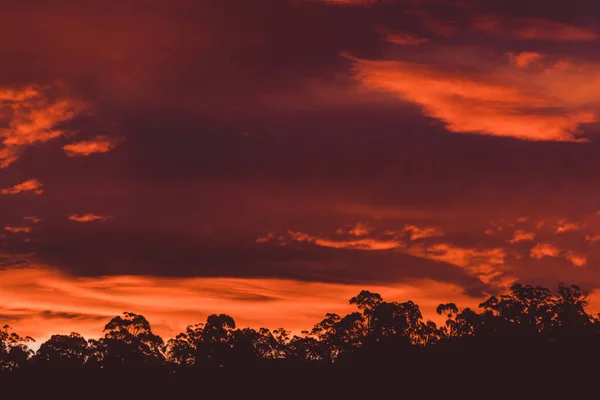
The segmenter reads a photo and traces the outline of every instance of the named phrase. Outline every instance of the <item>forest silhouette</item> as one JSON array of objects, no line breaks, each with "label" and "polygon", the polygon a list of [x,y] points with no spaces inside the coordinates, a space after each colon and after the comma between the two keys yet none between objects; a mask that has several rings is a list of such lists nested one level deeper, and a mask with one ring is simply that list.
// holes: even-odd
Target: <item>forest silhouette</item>
[{"label": "forest silhouette", "polygon": [[587,312],[588,296],[577,286],[560,284],[556,293],[544,287],[514,284],[507,294],[491,297],[479,305],[479,311],[468,308],[461,309],[452,303],[438,305],[436,312],[447,319],[439,327],[431,321],[425,321],[417,304],[411,302],[387,302],[377,293],[363,291],[349,300],[358,310],[345,316],[329,313],[309,331],[294,335],[282,328],[274,330],[264,329],[238,328],[233,318],[224,314],[211,314],[205,322],[190,326],[176,337],[166,341],[151,331],[151,325],[142,315],[126,312],[106,324],[103,338],[87,340],[79,334],[55,335],[41,345],[36,352],[29,349],[32,338],[19,336],[6,325],[0,332],[0,378],[4,392],[23,395],[29,390],[42,390],[46,393],[86,393],[121,398],[129,390],[137,396],[151,397],[185,395],[191,389],[226,398],[284,388],[287,397],[302,397],[303,393],[314,398],[330,398],[328,394],[354,398],[365,389],[371,395],[385,387],[393,387],[397,394],[424,393],[446,393],[450,390],[473,394],[478,386],[489,394],[506,386],[525,385],[555,393],[557,384],[575,379],[582,382],[600,353],[600,318]]}]

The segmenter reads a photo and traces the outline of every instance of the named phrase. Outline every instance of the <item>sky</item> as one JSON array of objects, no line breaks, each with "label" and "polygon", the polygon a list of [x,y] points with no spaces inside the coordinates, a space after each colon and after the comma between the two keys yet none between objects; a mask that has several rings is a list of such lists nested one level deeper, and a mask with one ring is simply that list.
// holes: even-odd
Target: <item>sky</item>
[{"label": "sky", "polygon": [[349,299],[363,289],[379,292],[389,301],[416,301],[426,318],[438,321],[435,306],[452,301],[460,307],[475,307],[487,297],[505,292],[514,282],[557,288],[559,282],[577,284],[592,295],[592,310],[599,311],[593,294],[600,289],[600,137],[600,32],[597,0],[564,2],[500,0],[109,0],[98,2],[75,0],[0,0],[0,190],[0,324],[9,323],[18,333],[44,340],[54,333],[78,332],[87,337],[100,337],[105,322],[124,311],[145,314],[157,333],[169,338],[212,313],[228,313],[242,326],[290,329],[294,332],[312,328],[328,312],[350,312]]}]

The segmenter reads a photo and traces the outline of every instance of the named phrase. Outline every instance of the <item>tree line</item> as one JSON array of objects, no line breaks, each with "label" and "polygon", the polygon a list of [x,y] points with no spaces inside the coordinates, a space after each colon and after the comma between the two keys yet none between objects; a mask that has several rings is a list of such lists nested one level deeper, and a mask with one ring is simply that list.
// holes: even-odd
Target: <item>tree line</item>
[{"label": "tree line", "polygon": [[34,352],[28,346],[34,339],[18,335],[6,325],[0,332],[0,372],[53,368],[100,370],[141,368],[167,370],[173,373],[183,373],[197,369],[231,369],[243,367],[330,366],[348,366],[392,362],[402,356],[403,360],[455,354],[476,356],[480,354],[503,356],[516,353],[545,354],[568,351],[585,346],[587,352],[600,346],[600,318],[587,312],[588,298],[578,286],[560,284],[556,293],[544,287],[514,284],[507,294],[491,297],[479,305],[480,310],[460,309],[454,303],[440,304],[436,312],[446,317],[445,323],[439,325],[424,320],[418,305],[412,302],[387,302],[377,293],[362,291],[350,301],[358,310],[344,316],[330,312],[309,331],[295,336],[283,328],[272,330],[266,329],[238,328],[233,318],[224,314],[209,315],[206,322],[188,326],[185,331],[166,341],[152,331],[151,326],[144,316],[128,312],[115,317],[106,324],[103,338],[87,340],[79,334],[54,335]]}]

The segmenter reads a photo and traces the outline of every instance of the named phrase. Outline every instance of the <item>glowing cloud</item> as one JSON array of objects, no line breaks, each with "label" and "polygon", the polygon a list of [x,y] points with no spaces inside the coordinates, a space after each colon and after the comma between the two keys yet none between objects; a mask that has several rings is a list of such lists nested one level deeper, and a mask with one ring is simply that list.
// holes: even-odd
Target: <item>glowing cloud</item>
[{"label": "glowing cloud", "polygon": [[15,185],[11,187],[0,190],[0,193],[4,195],[15,195],[20,193],[27,192],[31,191],[40,196],[44,191],[42,183],[36,179],[32,179]]},{"label": "glowing cloud", "polygon": [[587,263],[587,258],[585,255],[577,254],[572,252],[568,252],[565,256],[565,258],[569,261],[575,266],[580,268],[586,265]]},{"label": "glowing cloud", "polygon": [[509,53],[509,57],[510,61],[520,68],[526,68],[536,61],[542,58],[543,56],[542,54],[535,52],[522,52],[517,54]]},{"label": "glowing cloud", "polygon": [[23,148],[45,142],[63,136],[69,132],[59,125],[72,119],[81,113],[85,107],[82,103],[65,97],[57,97],[55,92],[61,89],[60,85],[55,85],[51,87],[28,86],[18,90],[6,90],[0,89],[0,140],[4,147],[0,148],[0,168],[5,168],[17,161]]},{"label": "glowing cloud", "polygon": [[409,233],[410,240],[414,241],[415,240],[438,236],[443,236],[444,234],[443,232],[435,228],[421,228],[414,225],[406,225],[401,232],[405,233]]},{"label": "glowing cloud", "polygon": [[297,334],[321,320],[327,312],[346,313],[356,308],[348,304],[348,300],[364,289],[379,293],[388,301],[414,301],[420,306],[424,316],[438,322],[444,320],[435,313],[436,306],[451,300],[462,306],[476,307],[483,299],[469,297],[463,294],[461,288],[455,285],[427,280],[417,280],[402,284],[376,285],[335,284],[276,279],[196,278],[168,278],[129,276],[74,278],[48,268],[32,267],[15,269],[0,269],[0,310],[5,322],[24,334],[31,335],[40,343],[52,334],[76,331],[90,338],[102,336],[102,327],[111,318],[127,310],[143,314],[153,325],[155,331],[166,338],[173,337],[190,324],[204,321],[210,313],[226,313],[232,316],[240,326],[278,328],[282,326]]},{"label": "glowing cloud", "polygon": [[89,222],[98,221],[102,221],[102,222],[106,221],[109,217],[96,215],[91,213],[86,213],[88,214],[77,215],[79,214],[72,214],[67,216],[69,220],[70,220],[82,223]]},{"label": "glowing cloud", "polygon": [[23,220],[29,221],[35,224],[36,223],[41,222],[41,219],[35,216],[26,216],[22,218],[25,219]]},{"label": "glowing cloud", "polygon": [[5,226],[4,230],[14,233],[26,233],[31,231],[31,228],[27,227],[21,227],[9,226]]},{"label": "glowing cloud", "polygon": [[292,240],[299,242],[305,242],[312,243],[318,246],[325,247],[342,249],[365,250],[373,251],[390,250],[405,246],[403,243],[393,240],[382,240],[371,238],[366,238],[353,240],[337,241],[325,238],[321,238],[313,236],[300,232],[296,232],[289,230],[288,234]]},{"label": "glowing cloud", "polygon": [[270,242],[274,237],[274,233],[270,232],[265,236],[257,238],[255,242],[259,244],[262,244]]},{"label": "glowing cloud", "polygon": [[577,231],[581,230],[581,228],[580,224],[572,222],[568,222],[565,220],[559,220],[557,225],[555,228],[555,233],[562,233],[572,231]]},{"label": "glowing cloud", "polygon": [[372,61],[345,56],[354,62],[354,77],[368,88],[392,93],[405,100],[421,105],[426,115],[445,121],[448,131],[460,133],[471,133],[513,137],[528,140],[578,141],[579,124],[595,122],[597,118],[598,95],[591,93],[600,89],[600,69],[590,66],[579,72],[544,71],[517,68],[492,70],[475,72],[425,64],[394,60]]},{"label": "glowing cloud", "polygon": [[[447,243],[438,243],[427,246],[416,246],[407,248],[405,252],[414,256],[449,263],[459,267],[471,274],[478,277],[482,282],[489,283],[503,274],[497,269],[505,264],[506,250],[502,248],[490,248],[482,249],[468,248],[457,246]],[[496,283],[504,287],[508,285],[512,280],[506,276],[503,281],[501,280]]]},{"label": "glowing cloud", "polygon": [[63,149],[68,157],[88,156],[95,153],[106,153],[113,149],[121,143],[123,139],[117,138],[111,138],[107,136],[96,136],[96,138],[91,140],[86,140],[70,144],[63,146]]},{"label": "glowing cloud", "polygon": [[545,243],[537,243],[530,251],[530,256],[535,259],[541,259],[544,257],[560,257],[560,249],[553,244]]},{"label": "glowing cloud", "polygon": [[339,235],[344,235],[344,234],[357,237],[367,236],[371,231],[371,228],[365,224],[358,222],[355,226],[340,228],[335,232]]},{"label": "glowing cloud", "polygon": [[595,243],[600,241],[600,234],[595,234],[597,235],[586,235],[586,241],[590,242],[591,243]]},{"label": "glowing cloud", "polygon": [[522,230],[515,230],[513,238],[508,242],[512,244],[524,241],[531,241],[535,240],[535,233]]}]

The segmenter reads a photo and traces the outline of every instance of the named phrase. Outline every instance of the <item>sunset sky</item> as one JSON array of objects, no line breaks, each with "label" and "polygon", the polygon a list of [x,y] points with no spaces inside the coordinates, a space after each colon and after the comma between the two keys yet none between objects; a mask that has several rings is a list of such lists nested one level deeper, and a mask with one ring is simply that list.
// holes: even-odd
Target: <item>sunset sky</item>
[{"label": "sunset sky", "polygon": [[[348,313],[348,300],[363,289],[379,292],[388,300],[417,302],[426,317],[439,321],[434,308],[443,301],[474,307],[490,295],[503,293],[514,281],[556,288],[559,282],[578,284],[589,293],[600,290],[600,165],[600,2],[589,0],[565,2],[498,0],[53,0],[0,0],[0,326],[7,323],[19,333],[44,340],[51,334],[75,331],[87,337],[99,336],[106,321],[125,310],[145,315],[165,339],[214,313],[228,313],[242,326],[277,328],[283,326],[296,332],[313,327],[327,312]],[[600,294],[591,311],[600,312]]]}]

